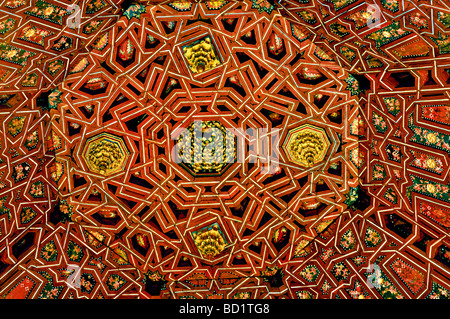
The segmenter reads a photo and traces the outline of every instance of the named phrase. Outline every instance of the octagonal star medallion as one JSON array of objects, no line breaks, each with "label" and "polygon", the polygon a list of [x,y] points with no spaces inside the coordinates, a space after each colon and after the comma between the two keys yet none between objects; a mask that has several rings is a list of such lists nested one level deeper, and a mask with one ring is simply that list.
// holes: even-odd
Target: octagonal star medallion
[{"label": "octagonal star medallion", "polygon": [[306,124],[290,130],[283,144],[283,148],[287,155],[290,161],[306,167],[311,167],[323,160],[331,144],[327,136],[325,131],[321,128],[308,124]]},{"label": "octagonal star medallion", "polygon": [[122,138],[116,136],[108,133],[102,133],[87,139],[83,152],[83,157],[90,171],[96,173],[107,176],[122,170],[126,164],[129,152]]}]

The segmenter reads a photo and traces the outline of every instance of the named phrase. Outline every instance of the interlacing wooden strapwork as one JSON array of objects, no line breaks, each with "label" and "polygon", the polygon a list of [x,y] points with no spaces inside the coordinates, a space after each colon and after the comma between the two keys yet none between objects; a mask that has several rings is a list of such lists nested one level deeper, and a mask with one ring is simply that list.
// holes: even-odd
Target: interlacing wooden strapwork
[{"label": "interlacing wooden strapwork", "polygon": [[[78,7],[40,0],[6,0],[0,4],[0,114],[2,121],[0,144],[0,295],[5,298],[337,298],[449,298],[450,242],[446,237],[450,226],[449,167],[450,142],[449,59],[450,2],[381,0],[371,3],[356,0],[300,1],[269,2],[265,0],[180,2],[142,1],[115,3],[105,0],[77,1]],[[224,152],[207,151],[215,137],[223,143]],[[79,274],[79,283],[72,283],[73,274]]]}]

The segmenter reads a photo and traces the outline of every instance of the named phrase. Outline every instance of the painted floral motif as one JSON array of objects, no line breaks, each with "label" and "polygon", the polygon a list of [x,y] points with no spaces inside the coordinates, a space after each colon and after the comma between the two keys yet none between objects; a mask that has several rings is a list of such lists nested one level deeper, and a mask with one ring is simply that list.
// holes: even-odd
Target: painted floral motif
[{"label": "painted floral motif", "polygon": [[173,2],[168,5],[170,6],[178,11],[186,11],[190,10],[192,6],[192,2],[183,0],[180,0]]},{"label": "painted floral motif", "polygon": [[[206,287],[206,286],[208,282],[207,276],[203,273],[195,273],[188,278],[187,277],[186,282],[195,287]],[[146,282],[147,282],[147,278],[152,281],[161,281],[162,279],[158,271],[156,274],[149,272],[146,276],[144,280]]]},{"label": "painted floral motif", "polygon": [[0,21],[0,34],[4,34],[6,33],[14,27],[16,21],[14,19],[10,18],[3,19],[5,20]]},{"label": "painted floral motif", "polygon": [[353,164],[359,169],[361,168],[365,160],[365,156],[363,152],[360,152],[359,147],[353,148],[355,149],[350,150],[350,159]]},{"label": "painted floral motif", "polygon": [[313,295],[310,292],[306,291],[298,291],[296,292],[298,299],[313,299]]},{"label": "painted floral motif", "polygon": [[74,66],[70,72],[70,74],[78,73],[84,71],[87,67],[90,64],[88,59],[85,57],[81,59],[80,59]]},{"label": "painted floral motif", "polygon": [[50,241],[42,248],[41,253],[41,258],[48,262],[52,262],[56,260],[58,255],[58,252],[55,243],[52,241]]},{"label": "painted floral motif", "polygon": [[15,117],[11,119],[11,120],[7,125],[7,129],[9,134],[13,137],[15,137],[22,132],[25,122],[25,116],[18,116],[20,117]]},{"label": "painted floral motif", "polygon": [[398,200],[398,197],[396,193],[393,188],[388,188],[384,195],[383,194],[384,198],[385,198],[394,204],[397,204]]},{"label": "painted floral motif", "polygon": [[450,125],[450,106],[438,105],[439,106],[433,105],[431,106],[423,106],[422,109],[422,114],[423,118],[431,121],[438,122],[443,124]]},{"label": "painted floral motif", "polygon": [[106,267],[106,265],[105,264],[101,262],[102,258],[103,257],[98,257],[100,258],[92,258],[89,263],[89,265],[96,266],[100,273],[104,273],[103,272]]},{"label": "painted floral motif", "polygon": [[374,247],[378,246],[381,241],[381,237],[379,233],[370,227],[368,227],[366,231],[365,239],[364,240],[367,247]]},{"label": "painted floral motif", "polygon": [[364,291],[363,287],[359,281],[357,280],[356,280],[353,288],[345,290],[348,292],[352,299],[370,299],[370,297],[367,292]]},{"label": "painted floral motif", "polygon": [[351,4],[358,0],[327,0],[325,1],[332,2],[336,11],[337,11]]},{"label": "painted floral motif", "polygon": [[398,0],[381,0],[382,5],[387,9],[393,12],[397,12],[399,9],[399,7]]},{"label": "painted floral motif", "polygon": [[309,244],[310,244],[310,241],[303,239],[296,245],[295,252],[294,256],[297,258],[302,257],[304,257],[311,253],[312,250]]},{"label": "painted floral motif", "polygon": [[441,54],[445,54],[450,52],[450,36],[448,35],[442,35],[439,31],[439,37],[437,38],[429,37],[438,45],[439,49],[439,53]]},{"label": "painted floral motif", "polygon": [[46,278],[47,282],[40,294],[38,298],[39,299],[57,299],[64,287],[65,286],[55,286],[54,287],[52,278],[48,273],[44,272],[40,272],[40,274]]},{"label": "painted floral motif", "polygon": [[[146,12],[146,7],[143,5],[138,4],[134,4],[130,6],[129,6],[127,10],[122,14],[127,17],[128,20],[132,20],[130,19],[134,17],[138,19],[142,18],[141,17],[141,14]],[[179,1],[170,3],[173,5],[175,3],[183,3],[183,2],[179,0]],[[183,5],[180,6],[183,7]]]},{"label": "painted floral motif", "polygon": [[[3,82],[5,79],[11,72],[10,70],[2,69],[0,69],[0,82]],[[0,99],[2,100],[4,96],[7,96],[5,95],[0,95]]]},{"label": "painted floral motif", "polygon": [[50,168],[50,176],[52,180],[56,183],[57,183],[63,174],[64,172],[64,167],[62,163],[58,161],[55,161],[53,165]]},{"label": "painted floral motif", "polygon": [[[381,295],[383,299],[405,299],[402,295],[398,290],[381,270],[377,270],[376,273],[376,278],[374,278],[376,282],[373,286]],[[365,273],[366,276],[372,275],[372,273]]]},{"label": "painted floral motif", "polygon": [[416,294],[424,285],[425,279],[424,274],[416,270],[405,262],[400,259],[398,259],[390,266],[413,293]]},{"label": "painted floral motif", "polygon": [[37,129],[28,135],[25,140],[24,145],[28,150],[32,150],[32,149],[36,148],[37,145],[39,141],[39,137]]},{"label": "painted floral motif", "polygon": [[346,266],[343,262],[336,263],[332,270],[332,273],[334,276],[339,282],[343,280],[346,280],[350,272]]},{"label": "painted floral motif", "polygon": [[334,221],[330,219],[330,220],[323,221],[316,227],[315,228],[316,232],[319,234],[323,232],[323,231]]},{"label": "painted floral motif", "polygon": [[30,171],[30,166],[27,162],[23,162],[23,163],[17,165],[13,167],[13,170],[12,177],[16,183],[26,178],[28,175]]},{"label": "painted floral motif", "polygon": [[73,206],[67,204],[67,200],[61,200],[59,204],[59,209],[62,214],[63,214],[63,220],[64,222],[67,220],[71,220],[71,217],[73,214],[72,210]]},{"label": "painted floral motif", "polygon": [[93,42],[92,47],[93,49],[101,51],[108,45],[109,41],[109,32],[106,32],[101,35]]},{"label": "painted floral motif", "polygon": [[444,209],[441,208],[432,204],[426,204],[425,202],[421,202],[420,205],[420,209],[421,213],[422,213],[435,221],[441,225],[447,228],[450,228],[450,210]]},{"label": "painted floral motif", "polygon": [[96,282],[92,275],[93,274],[83,273],[80,277],[80,288],[82,292],[91,293],[96,284]]},{"label": "painted floral motif", "polygon": [[316,46],[314,53],[314,55],[320,59],[322,61],[334,61],[332,57],[323,49],[318,46]]},{"label": "painted floral motif", "polygon": [[5,6],[11,9],[13,9],[22,6],[24,3],[25,5],[26,0],[8,0],[5,4]]},{"label": "painted floral motif", "polygon": [[11,218],[11,213],[9,208],[5,207],[5,202],[7,201],[8,197],[9,196],[5,196],[1,198],[0,199],[0,216],[4,214],[7,214],[9,219]]},{"label": "painted floral motif", "polygon": [[406,58],[424,56],[428,56],[428,55],[430,51],[429,46],[426,42],[421,39],[417,39],[417,40],[409,42],[394,49],[393,52],[397,54],[398,56],[402,58]]},{"label": "painted floral motif", "polygon": [[336,23],[332,24],[330,26],[331,31],[336,34],[340,37],[343,37],[349,34],[349,32],[347,28],[343,25]]},{"label": "painted floral motif", "polygon": [[81,247],[72,241],[70,241],[68,245],[67,254],[70,261],[79,262],[83,258],[84,254],[84,253]]},{"label": "painted floral motif", "polygon": [[27,58],[35,55],[35,53],[26,51],[27,50],[20,49],[8,44],[4,43],[0,43],[0,60],[2,60],[23,66],[27,64]]},{"label": "painted floral motif", "polygon": [[226,4],[228,3],[227,1],[223,0],[214,0],[212,1],[206,1],[205,3],[208,9],[211,10],[217,10],[221,8]]},{"label": "painted floral motif", "polygon": [[420,29],[425,28],[429,25],[428,24],[427,18],[418,12],[414,14],[409,16],[409,19],[410,23]]},{"label": "painted floral motif", "polygon": [[383,98],[383,99],[387,108],[388,112],[395,116],[400,112],[400,108],[401,106],[400,102],[397,98],[393,97],[392,97]]},{"label": "painted floral motif", "polygon": [[306,22],[310,24],[314,24],[317,21],[314,15],[310,12],[305,10],[302,10],[297,12],[297,14]]},{"label": "painted floral motif", "polygon": [[310,292],[305,290],[301,290],[296,292],[298,299],[314,299],[314,297]]},{"label": "painted floral motif", "polygon": [[35,73],[30,73],[32,74],[27,74],[24,78],[21,84],[22,86],[27,87],[32,87],[36,86],[38,78],[38,75]]},{"label": "painted floral motif", "polygon": [[358,200],[359,196],[359,189],[360,191],[359,185],[356,187],[350,187],[349,191],[345,195],[346,199],[344,202],[348,207],[352,207],[354,203]]},{"label": "painted floral motif", "polygon": [[297,26],[293,24],[291,24],[291,27],[292,33],[296,39],[297,39],[301,42],[304,41],[309,38],[309,34],[304,32]]},{"label": "painted floral motif", "polygon": [[366,36],[367,38],[375,41],[376,47],[379,47],[378,48],[407,35],[411,33],[410,31],[406,31],[401,28],[400,27],[400,22],[396,21],[391,24],[390,25],[372,33]]},{"label": "painted floral motif", "polygon": [[47,71],[48,69],[49,74],[53,76],[60,70],[61,70],[64,64],[65,63],[61,60],[55,60],[51,62],[50,62]]},{"label": "painted floral motif", "polygon": [[383,165],[379,164],[375,164],[373,167],[373,179],[376,180],[382,180],[387,176],[386,171]]},{"label": "painted floral motif", "polygon": [[419,127],[413,124],[412,120],[413,114],[409,118],[409,127],[413,130],[414,134],[410,141],[435,148],[447,151],[450,154],[450,135]]},{"label": "painted floral motif", "polygon": [[401,162],[401,158],[403,157],[403,154],[401,150],[400,146],[395,145],[391,144],[388,144],[386,148],[386,152],[389,160],[395,161],[397,162]]},{"label": "painted floral motif", "polygon": [[450,299],[449,297],[450,293],[449,290],[446,289],[440,285],[434,282],[432,284],[432,290],[428,296],[427,295],[426,299]]},{"label": "painted floral motif", "polygon": [[[319,10],[321,14],[322,18],[325,18],[329,16],[329,14],[326,9],[323,6],[319,6]],[[308,3],[311,1],[309,0],[300,0],[301,3]]]},{"label": "painted floral motif", "polygon": [[450,266],[450,248],[444,245],[441,245],[438,250],[438,252],[435,257],[436,259],[448,267]]},{"label": "painted floral motif", "polygon": [[394,169],[392,170],[395,177],[397,181],[400,181],[402,179],[402,175],[401,170],[397,169]]},{"label": "painted floral motif", "polygon": [[115,262],[120,265],[128,265],[129,263],[128,261],[128,257],[126,253],[123,249],[119,248],[115,248],[111,253],[111,259]]},{"label": "painted floral motif", "polygon": [[183,295],[178,299],[197,299],[197,298],[191,295]]},{"label": "painted floral motif", "polygon": [[370,68],[378,68],[383,66],[385,64],[381,62],[382,61],[376,58],[371,55],[367,55],[366,60],[369,67]]},{"label": "painted floral motif", "polygon": [[377,13],[375,8],[368,8],[356,12],[351,14],[344,19],[348,20],[352,20],[355,24],[356,30],[358,30],[370,24],[377,22],[377,21],[381,18],[377,17]]},{"label": "painted floral motif", "polygon": [[397,127],[397,128],[394,134],[394,137],[399,138],[401,139],[403,135],[403,134],[400,127]]},{"label": "painted floral motif", "polygon": [[162,21],[162,23],[168,30],[173,31],[176,25],[176,21]]},{"label": "painted floral motif", "polygon": [[136,236],[136,240],[139,246],[140,246],[145,249],[148,249],[149,247],[149,240],[147,235],[145,234],[138,233]]},{"label": "painted floral motif", "polygon": [[320,256],[320,257],[323,262],[327,262],[330,257],[332,257],[335,253],[333,249],[333,248],[329,247],[331,248],[323,249],[322,248],[323,252]]},{"label": "painted floral motif", "polygon": [[[324,230],[320,232],[318,232],[319,237],[326,240],[330,237],[334,235],[336,228],[336,223],[332,220],[329,221],[329,227],[324,228]],[[321,223],[321,224],[325,223],[325,222]],[[317,228],[318,228],[317,226],[316,230],[317,232]],[[328,221],[326,222],[327,224],[328,222]]]},{"label": "painted floral motif", "polygon": [[377,132],[381,133],[385,133],[387,129],[387,124],[384,118],[375,112],[373,112],[373,123]]},{"label": "painted floral motif", "polygon": [[236,293],[233,297],[233,299],[250,299],[251,297],[251,293],[249,292],[240,292]]},{"label": "painted floral motif", "polygon": [[441,174],[443,172],[444,168],[443,164],[441,159],[430,155],[424,154],[424,153],[413,150],[410,151],[414,158],[410,165],[430,172],[432,172],[437,174]]},{"label": "painted floral motif", "polygon": [[93,20],[91,21],[83,27],[83,33],[87,34],[88,35],[96,31],[102,25],[104,21],[102,20]]},{"label": "painted floral motif", "polygon": [[106,283],[109,289],[113,291],[116,291],[122,287],[127,281],[118,275],[116,274],[114,274],[109,276]]},{"label": "painted floral motif", "polygon": [[361,91],[360,89],[358,80],[356,78],[349,74],[348,78],[344,79],[344,80],[347,84],[346,90],[349,90],[351,93],[351,95],[358,95]]},{"label": "painted floral motif", "polygon": [[44,46],[44,42],[45,38],[54,34],[53,32],[42,29],[31,25],[26,25],[22,30],[21,37],[20,35],[19,39],[33,43],[42,46]]},{"label": "painted floral motif", "polygon": [[47,140],[48,142],[48,147],[49,151],[55,151],[61,148],[62,145],[61,138],[52,130]]},{"label": "painted floral motif", "polygon": [[30,187],[29,193],[32,197],[37,198],[41,198],[45,196],[44,189],[44,185],[41,181],[37,181],[37,182],[32,183]]},{"label": "painted floral motif", "polygon": [[34,281],[27,276],[25,276],[22,280],[15,285],[5,294],[0,297],[3,299],[28,299],[28,297],[33,290],[36,284],[35,281]]},{"label": "painted floral motif", "polygon": [[330,291],[332,287],[328,281],[326,279],[321,287],[321,290],[324,295],[327,295],[329,291]]},{"label": "painted floral motif", "polygon": [[[450,203],[449,193],[450,185],[446,185],[426,180],[413,175],[410,175],[413,185],[409,187],[409,192],[413,191],[445,201]],[[407,193],[409,197],[412,195]]]},{"label": "painted floral motif", "polygon": [[102,246],[105,239],[105,236],[101,233],[97,231],[93,230],[90,230],[85,232],[85,235],[89,244],[91,244],[94,248],[98,248]]},{"label": "painted floral motif", "polygon": [[66,36],[61,36],[58,40],[54,41],[54,43],[52,47],[53,50],[58,51],[60,52],[69,48],[72,46],[72,39]]},{"label": "painted floral motif", "polygon": [[354,248],[355,246],[356,241],[353,233],[352,230],[347,230],[341,238],[340,243],[340,244],[344,251],[346,251]]},{"label": "painted floral motif", "polygon": [[449,13],[441,12],[443,11],[438,11],[438,19],[445,27],[449,28],[450,26],[450,15]]},{"label": "painted floral motif", "polygon": [[346,46],[342,46],[340,49],[341,54],[350,62],[352,62],[356,56],[356,51]]},{"label": "painted floral motif", "polygon": [[45,109],[49,109],[47,110],[53,109],[57,109],[59,103],[63,103],[62,102],[61,98],[62,92],[57,89],[59,88],[56,88],[49,94],[48,99],[48,107],[42,107]]},{"label": "painted floral motif", "polygon": [[319,269],[316,266],[312,265],[307,265],[300,273],[300,274],[305,280],[309,282],[313,282],[316,281],[317,278],[320,273]]},{"label": "painted floral motif", "polygon": [[37,216],[36,212],[30,207],[24,207],[21,212],[20,215],[20,220],[22,224],[27,224]]},{"label": "painted floral motif", "polygon": [[269,14],[272,13],[273,9],[275,9],[275,8],[269,1],[265,0],[253,0],[252,9],[256,9],[261,13],[265,11]]}]

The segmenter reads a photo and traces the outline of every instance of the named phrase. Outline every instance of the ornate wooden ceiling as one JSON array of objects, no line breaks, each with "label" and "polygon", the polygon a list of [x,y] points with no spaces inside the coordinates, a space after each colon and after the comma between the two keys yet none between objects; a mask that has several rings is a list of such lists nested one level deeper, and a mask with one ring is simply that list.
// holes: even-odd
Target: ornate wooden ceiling
[{"label": "ornate wooden ceiling", "polygon": [[[270,2],[265,0],[184,2],[80,0],[73,6],[61,1],[7,0],[0,3],[0,147],[0,295],[5,298],[337,298],[448,298],[450,286],[449,189],[450,63],[450,3],[446,1],[408,1],[310,0]],[[223,141],[225,152],[197,152],[208,148],[213,138],[195,133],[211,130]]]}]

